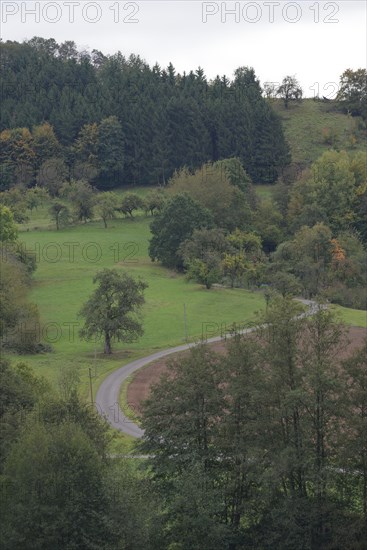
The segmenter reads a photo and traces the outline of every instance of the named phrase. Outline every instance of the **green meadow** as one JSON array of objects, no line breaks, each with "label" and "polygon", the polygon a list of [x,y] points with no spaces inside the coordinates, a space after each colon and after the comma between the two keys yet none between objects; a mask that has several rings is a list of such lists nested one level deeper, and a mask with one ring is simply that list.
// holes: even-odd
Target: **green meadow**
[{"label": "green meadow", "polygon": [[300,103],[291,104],[288,109],[285,109],[282,99],[271,100],[271,104],[274,109],[281,117],[286,138],[290,145],[293,163],[308,166],[312,163],[327,150],[330,149],[331,144],[326,142],[323,137],[323,132],[328,131],[332,134],[334,146],[339,150],[344,150],[351,152],[365,149],[365,138],[363,132],[363,123],[359,117],[352,117],[337,111],[333,102],[315,101],[311,99],[305,99]]},{"label": "green meadow", "polygon": [[331,307],[339,316],[346,324],[359,327],[363,327],[367,328],[367,311],[362,310],[358,310],[347,308],[337,305],[332,305]]},{"label": "green meadow", "polygon": [[[88,396],[88,368],[92,369],[94,391],[106,374],[138,356],[143,356],[157,350],[183,343],[187,339],[192,341],[219,334],[233,323],[248,323],[264,305],[263,294],[250,292],[242,289],[214,288],[209,291],[200,285],[187,281],[183,275],[170,271],[151,261],[148,255],[149,225],[152,219],[141,214],[132,219],[120,218],[110,222],[106,230],[101,221],[96,221],[56,231],[47,218],[47,207],[33,213],[32,218],[19,235],[26,249],[35,253],[38,264],[30,297],[39,307],[41,322],[40,329],[43,341],[50,344],[54,350],[50,353],[23,356],[22,359],[55,384],[61,368],[71,366],[79,369],[83,385],[83,392]],[[103,341],[89,342],[80,339],[77,333],[83,321],[78,318],[78,312],[93,290],[93,277],[97,271],[105,267],[123,269],[147,282],[149,286],[145,293],[146,303],[143,309],[144,336],[136,342],[127,344],[116,342],[113,347],[113,357],[103,357]]]}]

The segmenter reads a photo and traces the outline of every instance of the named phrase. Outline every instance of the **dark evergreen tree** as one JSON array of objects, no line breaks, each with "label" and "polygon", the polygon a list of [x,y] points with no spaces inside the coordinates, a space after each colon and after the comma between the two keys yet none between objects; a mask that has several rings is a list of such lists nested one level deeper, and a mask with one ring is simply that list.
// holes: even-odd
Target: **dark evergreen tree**
[{"label": "dark evergreen tree", "polygon": [[118,187],[121,183],[123,177],[124,159],[124,139],[122,127],[117,117],[113,116],[105,119],[100,123],[98,130],[98,163],[99,167],[98,186],[101,188]]}]

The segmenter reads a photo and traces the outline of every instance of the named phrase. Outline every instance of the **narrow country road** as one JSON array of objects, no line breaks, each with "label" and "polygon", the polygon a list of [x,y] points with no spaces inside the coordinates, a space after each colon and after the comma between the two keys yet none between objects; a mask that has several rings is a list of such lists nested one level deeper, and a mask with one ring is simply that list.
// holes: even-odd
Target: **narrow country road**
[{"label": "narrow country road", "polygon": [[[152,362],[172,354],[186,350],[199,344],[197,343],[189,343],[160,351],[145,357],[136,360],[118,369],[105,378],[97,391],[95,404],[98,412],[115,428],[120,431],[131,436],[138,438],[142,437],[144,431],[136,424],[124,415],[119,405],[119,398],[121,386],[128,377],[137,370]],[[315,311],[317,306],[316,303],[310,300],[299,300],[310,308],[307,312],[301,315],[304,316],[312,315]],[[205,340],[209,343],[217,342],[223,339],[222,335]],[[252,332],[256,328],[249,328],[240,332],[244,334]]]},{"label": "narrow country road", "polygon": [[[198,344],[195,343],[189,343],[160,351],[132,362],[118,369],[108,376],[102,383],[97,391],[96,400],[96,406],[99,413],[102,414],[113,427],[126,434],[139,438],[143,436],[143,430],[137,425],[124,415],[119,406],[119,396],[121,386],[128,377],[137,370],[152,362],[172,354],[186,350]],[[220,341],[223,337],[219,336],[207,340],[208,343]],[[249,329],[246,332],[253,330]]]}]

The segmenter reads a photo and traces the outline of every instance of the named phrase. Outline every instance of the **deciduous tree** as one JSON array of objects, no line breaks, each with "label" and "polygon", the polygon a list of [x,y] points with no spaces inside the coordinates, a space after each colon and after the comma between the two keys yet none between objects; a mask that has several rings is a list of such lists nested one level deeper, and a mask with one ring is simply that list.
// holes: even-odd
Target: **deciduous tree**
[{"label": "deciduous tree", "polygon": [[51,205],[49,209],[49,213],[53,221],[55,221],[56,229],[59,230],[61,226],[67,224],[69,217],[69,210],[67,206],[62,201],[54,200]]},{"label": "deciduous tree", "polygon": [[231,283],[231,287],[234,287],[236,281],[238,282],[245,273],[247,268],[249,267],[249,263],[247,262],[244,253],[233,254],[229,254],[225,253],[222,262],[222,266],[223,274],[229,277]]},{"label": "deciduous tree", "polygon": [[107,188],[116,187],[121,184],[124,167],[124,135],[121,124],[116,116],[111,116],[102,120],[98,128],[98,164],[99,168],[98,185],[99,188]]},{"label": "deciduous tree", "polygon": [[29,423],[22,433],[22,437],[14,445],[6,461],[3,484],[10,489],[2,500],[5,523],[5,545],[28,546],[41,549],[66,547],[73,548],[107,548],[109,535],[106,525],[105,511],[106,500],[103,490],[103,464],[91,441],[78,424],[66,421],[50,428],[39,422]]},{"label": "deciduous tree", "polygon": [[286,109],[288,109],[290,101],[299,100],[302,98],[302,89],[297,79],[293,76],[287,76],[283,79],[282,83],[277,90],[277,95],[283,99],[284,103]]},{"label": "deciduous tree", "polygon": [[[233,230],[237,227],[241,228],[245,228],[249,226],[251,222],[250,196],[248,197],[235,185],[230,182],[229,177],[232,177],[235,181],[235,174],[229,175],[229,166],[235,171],[236,167],[230,165],[223,165],[220,162],[213,164],[205,164],[199,169],[192,173],[185,168],[175,173],[169,183],[168,190],[168,194],[187,193],[195,200],[210,211],[217,226],[229,230]],[[238,177],[238,181],[242,180],[241,173]]]},{"label": "deciduous tree", "polygon": [[152,237],[149,246],[149,254],[152,260],[159,260],[168,267],[173,267],[179,269],[183,269],[183,260],[179,253],[179,248],[182,242],[190,238],[194,230],[207,227],[208,228],[213,225],[211,213],[205,209],[196,201],[187,194],[177,194],[166,202],[160,214],[157,215],[151,224]]},{"label": "deciduous tree", "polygon": [[144,202],[142,198],[138,195],[134,193],[125,193],[117,209],[124,214],[129,216],[133,219],[133,211],[144,208]]},{"label": "deciduous tree", "polygon": [[85,339],[103,337],[104,341],[104,354],[112,354],[111,344],[113,339],[125,342],[131,342],[143,334],[143,330],[139,312],[145,301],[143,294],[148,285],[144,281],[134,279],[126,273],[113,269],[103,269],[94,277],[93,282],[98,284],[97,288],[81,309],[79,315],[85,319],[85,323],[79,334]]},{"label": "deciduous tree", "polygon": [[359,115],[366,119],[367,117],[367,110],[366,106],[367,100],[367,71],[365,68],[356,70],[348,69],[344,71],[340,78],[340,86],[336,100],[340,102],[343,110],[349,112],[354,116]]},{"label": "deciduous tree", "polygon": [[77,220],[86,222],[94,217],[93,208],[95,204],[95,190],[88,182],[81,180],[79,181],[72,181],[71,183],[67,183],[62,187],[61,194],[72,202],[74,213]]},{"label": "deciduous tree", "polygon": [[115,218],[118,205],[118,197],[115,193],[111,192],[106,192],[99,194],[96,198],[96,202],[97,210],[101,217],[103,221],[105,229],[107,227],[107,221]]},{"label": "deciduous tree", "polygon": [[162,191],[151,191],[145,198],[145,204],[146,212],[150,212],[152,216],[153,215],[159,213],[162,209],[164,205],[165,201],[165,196]]},{"label": "deciduous tree", "polygon": [[18,231],[14,219],[12,212],[9,208],[0,204],[0,242],[16,242],[18,235]]}]

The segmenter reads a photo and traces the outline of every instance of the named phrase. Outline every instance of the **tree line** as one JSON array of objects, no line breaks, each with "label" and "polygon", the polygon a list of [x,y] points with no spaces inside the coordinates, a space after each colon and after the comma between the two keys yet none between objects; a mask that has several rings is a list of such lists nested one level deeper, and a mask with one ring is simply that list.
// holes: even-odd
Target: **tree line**
[{"label": "tree line", "polygon": [[[55,40],[35,37],[22,43],[8,41],[0,44],[3,76],[3,105],[0,121],[0,156],[3,189],[14,181],[14,171],[30,172],[29,177],[34,182],[42,164],[50,159],[62,159],[66,170],[89,171],[95,184],[102,188],[115,187],[128,183],[133,184],[154,184],[166,182],[175,170],[183,166],[194,169],[206,162],[236,156],[240,158],[251,178],[257,183],[273,183],[290,160],[288,145],[285,140],[280,120],[262,94],[261,86],[252,68],[239,67],[231,80],[224,76],[209,81],[201,68],[179,75],[171,63],[166,69],[154,64],[152,68],[138,56],[130,55],[127,59],[121,52],[107,56],[94,50],[92,54],[78,52],[73,41],[58,45]],[[47,149],[40,151],[40,139]],[[41,138],[39,132],[49,134]]]},{"label": "tree line", "polygon": [[45,351],[50,351],[50,347],[40,342],[41,336],[36,328],[40,326],[39,312],[36,304],[30,302],[28,297],[29,288],[32,282],[32,276],[36,268],[36,262],[34,256],[27,254],[19,242],[17,228],[11,210],[5,206],[0,205],[0,269],[1,273],[0,284],[1,311],[0,316],[0,335],[2,351],[10,349],[19,353],[33,353]]},{"label": "tree line", "polygon": [[224,548],[229,550],[250,549],[309,550],[337,548],[363,549],[367,548],[366,453],[366,342],[348,358],[340,359],[348,338],[332,313],[319,304],[314,315],[307,318],[300,315],[302,308],[289,298],[274,297],[257,321],[252,336],[235,335],[226,345],[224,355],[214,352],[204,342],[184,356],[171,359],[165,373],[153,388],[143,408],[142,425],[145,430],[141,449],[150,456],[147,461],[147,473],[164,501],[161,516],[165,535],[163,546],[183,549]]}]

